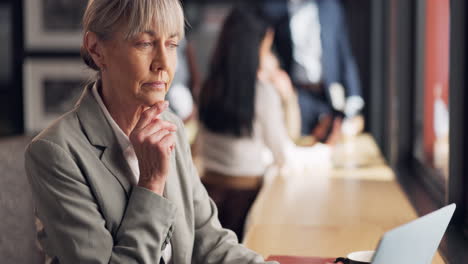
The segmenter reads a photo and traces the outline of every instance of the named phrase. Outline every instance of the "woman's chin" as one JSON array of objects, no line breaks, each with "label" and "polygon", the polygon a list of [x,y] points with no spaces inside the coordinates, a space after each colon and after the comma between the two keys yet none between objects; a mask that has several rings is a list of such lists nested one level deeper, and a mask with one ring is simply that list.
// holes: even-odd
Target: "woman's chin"
[{"label": "woman's chin", "polygon": [[146,106],[150,107],[157,103],[165,100],[165,93],[163,94],[154,94],[141,98],[142,103]]}]

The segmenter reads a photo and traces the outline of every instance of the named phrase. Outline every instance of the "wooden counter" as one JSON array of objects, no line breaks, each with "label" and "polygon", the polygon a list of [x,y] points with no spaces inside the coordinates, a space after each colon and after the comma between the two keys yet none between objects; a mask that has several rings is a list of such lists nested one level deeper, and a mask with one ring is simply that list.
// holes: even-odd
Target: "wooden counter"
[{"label": "wooden counter", "polygon": [[[274,255],[287,255],[332,257],[345,256],[348,252],[375,249],[380,237],[387,231],[418,217],[397,182],[391,169],[387,166],[371,136],[364,134],[354,139],[350,145],[338,144],[333,159],[336,166],[331,169],[318,169],[305,175],[291,175],[268,178],[249,215],[244,243],[248,247],[265,256]],[[443,263],[441,257],[437,254],[432,263]]]}]

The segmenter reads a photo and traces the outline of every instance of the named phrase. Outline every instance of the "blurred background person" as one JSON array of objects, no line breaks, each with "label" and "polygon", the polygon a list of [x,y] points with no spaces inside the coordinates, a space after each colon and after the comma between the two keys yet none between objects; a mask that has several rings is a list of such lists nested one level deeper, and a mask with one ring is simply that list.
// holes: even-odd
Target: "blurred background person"
[{"label": "blurred background person", "polygon": [[276,32],[274,45],[284,68],[290,75],[298,93],[301,114],[302,134],[307,135],[313,134],[321,141],[326,140],[329,135],[335,134],[338,130],[340,122],[335,120],[343,115],[348,118],[352,118],[358,115],[364,106],[357,66],[354,59],[348,37],[344,12],[338,0],[279,0],[277,1],[263,1],[260,5],[261,13],[273,23]]},{"label": "blurred background person", "polygon": [[198,120],[197,113],[196,101],[195,99],[199,93],[200,85],[200,75],[196,64],[194,51],[187,36],[179,42],[179,45],[177,51],[177,57],[178,59],[173,81],[171,87],[166,96],[166,99],[169,103],[169,108],[179,117],[183,120],[186,129],[185,130],[190,144],[192,145],[195,141],[198,128],[197,124]]},{"label": "blurred background person", "polygon": [[283,110],[286,129],[289,136],[293,141],[299,141],[301,137],[301,128],[300,111],[298,103],[297,93],[296,93],[289,76],[284,70],[280,68],[279,62],[276,56],[271,52],[271,42],[273,39],[273,33],[268,38],[268,48],[261,57],[259,73],[258,75],[259,79],[267,83],[270,83],[276,89],[278,94],[280,97]]},{"label": "blurred background person", "polygon": [[[266,22],[259,19],[257,14],[250,8],[235,7],[225,20],[212,60],[211,68],[201,90],[199,115],[201,126],[200,136],[201,152],[205,170],[202,180],[210,195],[217,205],[219,212],[219,219],[223,226],[232,230],[242,239],[245,218],[261,187],[263,178],[269,166],[275,165],[280,168],[316,166],[329,162],[330,150],[328,146],[319,144],[313,147],[304,148],[296,147],[287,134],[280,94],[274,85],[282,82],[292,86],[286,73],[274,78],[271,73],[281,72],[277,70],[271,71],[270,66],[265,66],[271,59],[271,50],[274,34]],[[292,90],[290,86],[284,89]]]},{"label": "blurred background person", "polygon": [[198,94],[200,83],[200,77],[197,69],[193,52],[193,49],[186,38],[180,41],[177,51],[178,62],[177,63],[176,70],[172,87],[169,91],[166,98],[170,104],[170,109],[182,119],[186,124],[189,120],[193,120],[196,116],[195,96]]}]

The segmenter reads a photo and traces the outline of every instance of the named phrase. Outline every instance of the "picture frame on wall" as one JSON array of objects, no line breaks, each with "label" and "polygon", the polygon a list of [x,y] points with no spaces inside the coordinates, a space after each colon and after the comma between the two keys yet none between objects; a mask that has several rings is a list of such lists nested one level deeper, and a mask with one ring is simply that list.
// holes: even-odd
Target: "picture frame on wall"
[{"label": "picture frame on wall", "polygon": [[24,0],[24,17],[25,39],[25,45],[27,50],[65,51],[79,51],[82,39],[81,20],[88,1],[84,0]]},{"label": "picture frame on wall", "polygon": [[57,118],[74,107],[82,92],[84,87],[91,79],[94,73],[79,59],[28,59],[24,65],[23,82],[24,92],[24,126],[26,132],[38,132],[50,125]]},{"label": "picture frame on wall", "polygon": [[0,84],[5,83],[11,81],[12,69],[11,71],[12,55],[13,51],[12,46],[12,31],[12,13],[11,6],[5,3],[0,3],[0,39],[3,41],[0,41],[0,58],[2,58],[0,61]]}]

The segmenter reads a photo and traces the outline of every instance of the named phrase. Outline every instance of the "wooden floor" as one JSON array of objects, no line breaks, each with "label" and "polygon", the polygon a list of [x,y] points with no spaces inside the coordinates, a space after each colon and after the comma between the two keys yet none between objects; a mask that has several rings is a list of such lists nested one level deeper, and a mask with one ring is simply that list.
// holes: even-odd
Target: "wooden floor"
[{"label": "wooden floor", "polygon": [[[260,253],[266,257],[270,255],[282,255],[336,257],[355,251],[375,249],[382,234],[391,229],[418,217],[396,181],[392,171],[385,163],[372,137],[364,134],[345,144],[338,144],[333,159],[335,165],[333,169],[319,168],[310,173],[267,178],[263,188],[249,215],[244,243],[248,247]],[[444,263],[440,255],[436,254],[433,263]]]}]

